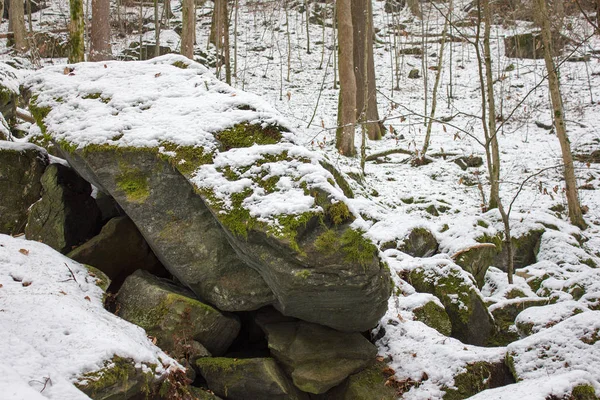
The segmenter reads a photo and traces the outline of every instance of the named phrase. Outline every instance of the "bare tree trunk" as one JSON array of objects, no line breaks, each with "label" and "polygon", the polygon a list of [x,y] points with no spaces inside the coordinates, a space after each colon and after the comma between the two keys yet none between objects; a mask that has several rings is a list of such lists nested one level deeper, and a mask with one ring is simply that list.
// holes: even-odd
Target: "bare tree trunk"
[{"label": "bare tree trunk", "polygon": [[154,53],[156,57],[160,56],[160,20],[159,13],[158,0],[154,0],[154,13],[155,35],[155,49]]},{"label": "bare tree trunk", "polygon": [[[371,140],[377,140],[382,138],[382,129],[379,123],[379,116],[377,107],[376,86],[373,52],[373,26],[371,0],[352,0],[353,47],[353,55],[357,95],[356,103],[357,113],[357,118],[364,114],[365,116],[364,121],[374,121],[367,124],[367,129],[368,135]],[[365,95],[365,88],[369,90]]]},{"label": "bare tree trunk", "polygon": [[216,48],[217,58],[217,76],[219,76],[223,65],[225,65],[226,75],[226,82],[231,84],[231,70],[229,48],[229,27],[227,5],[227,0],[215,0],[215,4],[212,18],[210,38],[209,37],[210,43],[214,44]]},{"label": "bare tree trunk", "polygon": [[336,146],[340,154],[347,156],[355,156],[354,138],[356,118],[356,106],[357,90],[354,69],[353,44],[352,9],[351,4],[352,0],[337,0],[337,9],[339,52],[339,65],[340,87],[338,114],[338,127],[336,137]]},{"label": "bare tree trunk", "polygon": [[69,27],[70,47],[70,53],[68,59],[69,63],[75,63],[84,61],[84,51],[85,47],[84,36],[85,31],[83,1],[81,0],[70,0],[70,23]]},{"label": "bare tree trunk", "polygon": [[499,147],[497,137],[494,86],[492,74],[492,67],[490,43],[490,34],[492,19],[492,14],[489,0],[483,0],[484,14],[484,55],[487,93],[488,111],[488,121],[489,138],[491,149],[492,162],[491,175],[490,177],[491,181],[489,209],[497,208],[500,201],[499,193],[500,171],[500,166]]},{"label": "bare tree trunk", "polygon": [[13,0],[10,4],[9,9],[9,17],[12,28],[14,35],[14,46],[15,50],[19,53],[23,53],[27,51],[28,45],[26,36],[26,32],[24,14],[24,6],[23,1],[17,1]]},{"label": "bare tree trunk", "polygon": [[[5,4],[4,0],[0,0],[0,22],[2,21],[4,13],[4,10]],[[9,30],[10,32],[10,27]]]},{"label": "bare tree trunk", "polygon": [[408,0],[408,5],[410,10],[413,15],[421,19],[422,19],[422,12],[420,6],[420,1],[418,0]]},{"label": "bare tree trunk", "polygon": [[181,54],[192,60],[194,56],[194,40],[196,24],[195,5],[195,0],[183,0],[182,7],[182,24],[181,47]]},{"label": "bare tree trunk", "polygon": [[572,224],[584,230],[587,226],[584,220],[579,200],[573,161],[569,139],[567,134],[564,116],[564,111],[558,75],[556,66],[552,57],[552,43],[550,23],[546,4],[546,0],[536,0],[537,19],[541,29],[545,63],[548,75],[548,83],[552,103],[554,122],[557,134],[561,147],[562,157],[564,166],[563,171],[566,187],[566,193],[570,220]]},{"label": "bare tree trunk", "polygon": [[110,40],[111,33],[110,24],[110,0],[92,0],[92,11],[91,34],[91,43],[89,55],[89,61],[102,61],[112,59],[112,56]]}]

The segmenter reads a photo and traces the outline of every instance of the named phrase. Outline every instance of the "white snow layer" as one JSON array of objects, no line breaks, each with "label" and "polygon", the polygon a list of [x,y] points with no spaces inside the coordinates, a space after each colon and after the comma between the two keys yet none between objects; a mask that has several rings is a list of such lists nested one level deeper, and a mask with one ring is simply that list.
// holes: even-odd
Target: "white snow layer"
[{"label": "white snow layer", "polygon": [[149,341],[144,330],[107,312],[103,306],[103,292],[96,284],[96,279],[84,266],[73,261],[41,243],[14,238],[0,234],[0,361],[0,397],[6,399],[40,399],[45,398],[58,400],[85,399],[89,398],[72,384],[83,374],[101,369],[106,361],[116,355],[134,360],[141,369],[144,365],[157,364],[156,376],[163,375],[179,365]]}]

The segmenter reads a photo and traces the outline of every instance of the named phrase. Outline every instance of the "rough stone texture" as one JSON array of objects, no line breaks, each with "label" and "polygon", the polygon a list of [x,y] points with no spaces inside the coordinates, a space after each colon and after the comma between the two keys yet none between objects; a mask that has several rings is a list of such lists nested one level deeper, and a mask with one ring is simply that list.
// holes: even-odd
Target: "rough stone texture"
[{"label": "rough stone texture", "polygon": [[137,271],[126,279],[117,296],[117,315],[145,329],[148,334],[157,338],[157,344],[174,356],[179,358],[188,357],[192,360],[204,355],[201,347],[189,343],[196,341],[208,350],[212,355],[221,355],[225,353],[239,332],[240,322],[236,316],[222,313],[212,307],[202,303],[194,298],[192,293],[176,286],[167,280],[155,277],[145,271]]},{"label": "rough stone texture", "polygon": [[[523,268],[536,262],[536,257],[539,250],[540,239],[545,230],[533,230],[519,237],[512,237],[511,239],[513,250],[513,261],[515,270],[518,269]],[[503,242],[502,251],[494,258],[493,265],[505,272],[507,271],[508,259],[508,252]]]},{"label": "rough stone texture", "polygon": [[232,400],[308,400],[308,395],[297,390],[274,360],[269,358],[236,359],[232,358],[203,358],[196,361],[196,366],[200,373],[206,380],[210,389],[217,395]]},{"label": "rough stone texture", "polygon": [[485,283],[485,276],[487,271],[490,266],[494,265],[494,259],[499,251],[494,243],[481,243],[460,251],[452,256],[453,260],[466,271],[472,274],[476,281],[478,288],[482,288]]},{"label": "rough stone texture", "polygon": [[416,320],[422,322],[446,336],[450,336],[452,332],[452,325],[449,317],[445,309],[437,304],[435,301],[429,301],[422,306],[412,309]]},{"label": "rough stone texture", "polygon": [[14,72],[14,69],[5,64],[0,64],[0,112],[8,123],[12,125],[15,122],[18,99],[18,83],[14,84],[14,82],[19,82]]},{"label": "rough stone texture", "polygon": [[0,141],[0,233],[7,234],[17,234],[23,232],[27,219],[27,209],[40,198],[42,188],[40,179],[48,163],[48,155],[46,151],[34,145],[17,145],[10,142]]},{"label": "rough stone texture", "polygon": [[127,217],[118,217],[112,219],[104,226],[99,234],[66,255],[70,258],[84,264],[92,265],[107,274],[113,282],[112,291],[116,292],[126,278],[139,269],[164,277],[168,277],[168,273],[154,254],[131,220]]},{"label": "rough stone texture", "polygon": [[381,400],[394,400],[398,399],[398,395],[394,387],[386,384],[388,376],[383,372],[388,366],[382,362],[377,362],[372,365],[359,372],[348,377],[348,379],[338,386],[329,391],[324,397],[324,399],[331,400],[364,400],[368,399]]},{"label": "rough stone texture", "polygon": [[100,211],[91,195],[91,186],[72,169],[60,164],[51,164],[44,173],[41,180],[43,190],[41,200],[34,204],[31,208],[25,231],[28,239],[40,241],[64,254],[68,252],[75,246],[84,242],[98,232],[100,221]]},{"label": "rough stone texture", "polygon": [[202,300],[211,304],[224,311],[239,311],[256,309],[271,303],[274,297],[270,289],[256,271],[246,266],[237,256],[229,244],[223,231],[201,199],[194,192],[193,188],[181,174],[172,168],[169,163],[142,149],[138,151],[131,150],[119,152],[109,150],[88,152],[81,158],[75,153],[64,153],[70,162],[87,178],[105,192],[110,193],[136,225],[160,261],[179,281],[183,282]]},{"label": "rough stone texture", "polygon": [[470,155],[472,156],[462,156],[455,159],[454,160],[455,163],[464,171],[465,171],[469,168],[477,168],[483,165],[483,160],[480,156],[476,156]]},{"label": "rough stone texture", "polygon": [[95,400],[109,400],[138,398],[144,395],[145,392],[152,390],[153,382],[153,375],[151,372],[147,374],[143,372],[141,368],[136,368],[133,360],[115,356],[110,361],[105,363],[105,367],[99,370],[88,373],[79,378],[75,385],[81,391]]},{"label": "rough stone texture", "polygon": [[466,365],[466,372],[461,373],[454,377],[454,387],[445,388],[446,393],[443,397],[444,400],[459,400],[468,398],[484,390],[510,385],[515,382],[508,367],[502,362],[493,363],[482,361]]},{"label": "rough stone texture", "polygon": [[452,337],[456,338],[467,344],[480,345],[486,345],[494,329],[493,319],[488,311],[478,290],[474,283],[459,267],[453,264],[447,264],[434,267],[420,267],[410,272],[410,282],[418,292],[433,294],[442,302],[452,323]]},{"label": "rough stone texture", "polygon": [[530,307],[535,307],[547,305],[550,299],[540,298],[518,298],[505,301],[498,305],[493,305],[489,308],[494,318],[496,328],[496,332],[490,339],[489,344],[493,346],[505,346],[519,339],[519,335],[515,324],[515,320],[520,312]]},{"label": "rough stone texture", "polygon": [[315,394],[324,393],[344,380],[348,376],[361,370],[374,360],[377,353],[377,348],[359,333],[340,332],[326,327],[302,321],[265,324],[263,328],[267,336],[269,348],[273,356],[281,363],[292,378],[294,385],[303,391]]},{"label": "rough stone texture", "polygon": [[414,228],[404,241],[398,248],[399,250],[408,254],[414,257],[429,257],[433,255],[437,252],[439,245],[434,235],[426,228]]},{"label": "rough stone texture", "polygon": [[103,192],[99,191],[96,195],[96,203],[101,213],[101,219],[103,224],[107,223],[110,219],[121,216],[124,216],[125,214],[120,208],[118,204],[112,197],[108,195]]}]

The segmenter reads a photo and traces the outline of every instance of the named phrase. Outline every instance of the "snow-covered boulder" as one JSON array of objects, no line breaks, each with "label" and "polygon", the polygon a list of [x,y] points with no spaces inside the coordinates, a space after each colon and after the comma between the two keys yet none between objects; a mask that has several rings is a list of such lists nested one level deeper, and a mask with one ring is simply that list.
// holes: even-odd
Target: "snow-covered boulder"
[{"label": "snow-covered boulder", "polygon": [[556,374],[561,374],[574,371],[586,371],[595,377],[595,386],[598,387],[598,371],[600,367],[600,357],[597,350],[600,339],[600,311],[591,311],[578,314],[563,321],[548,329],[543,330],[524,339],[514,342],[507,347],[507,362],[517,381],[542,378]]},{"label": "snow-covered boulder", "polygon": [[35,145],[0,141],[0,233],[9,234],[23,233],[27,220],[27,209],[40,198],[42,188],[40,179],[49,162],[48,154],[45,150]]},{"label": "snow-covered boulder", "polygon": [[165,266],[200,297],[224,310],[249,310],[272,304],[285,314],[345,331],[359,331],[373,328],[385,311],[390,292],[389,273],[379,258],[377,248],[361,233],[365,223],[349,209],[333,175],[321,166],[321,157],[294,143],[294,135],[285,128],[286,123],[274,109],[258,97],[234,89],[216,79],[206,68],[181,56],[162,56],[149,61],[132,63],[114,62],[76,64],[65,74],[64,67],[49,67],[31,75],[26,85],[32,90],[31,110],[43,132],[61,147],[65,158],[89,181],[114,198],[134,222]]},{"label": "snow-covered boulder", "polygon": [[477,288],[472,277],[451,261],[446,259],[433,260],[426,262],[410,271],[410,283],[419,292],[433,294],[442,302],[452,323],[452,336],[466,343],[478,345],[486,345],[494,329],[494,322],[483,301],[481,294]]},{"label": "snow-covered boulder", "polygon": [[521,312],[515,319],[515,325],[520,336],[525,337],[539,332],[552,327],[561,322],[575,315],[588,311],[588,308],[576,301],[567,301],[559,303],[552,304],[541,307],[530,308]]},{"label": "snow-covered boulder", "polygon": [[179,368],[176,362],[151,343],[142,329],[109,313],[103,306],[104,295],[98,275],[84,266],[69,259],[44,244],[0,235],[0,360],[0,397],[8,399],[89,399],[88,394],[98,399],[102,395],[114,394],[118,398],[152,389],[169,373]]}]

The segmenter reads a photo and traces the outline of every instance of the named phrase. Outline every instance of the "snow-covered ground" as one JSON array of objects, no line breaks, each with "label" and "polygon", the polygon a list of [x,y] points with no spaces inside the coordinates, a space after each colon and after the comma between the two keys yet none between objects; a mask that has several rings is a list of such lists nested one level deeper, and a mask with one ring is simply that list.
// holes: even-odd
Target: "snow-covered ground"
[{"label": "snow-covered ground", "polygon": [[[412,167],[408,161],[411,156],[399,153],[366,164],[364,176],[360,170],[360,159],[339,156],[334,148],[338,90],[334,86],[332,29],[310,23],[311,53],[307,52],[305,15],[290,9],[288,15],[278,2],[241,2],[236,39],[237,66],[233,86],[259,95],[285,116],[287,126],[292,128],[296,142],[325,156],[338,168],[349,174],[357,198],[348,201],[362,216],[369,236],[379,244],[404,238],[414,227],[428,227],[439,241],[443,259],[473,244],[483,235],[494,236],[503,230],[498,212],[481,210],[489,191],[485,167],[464,171],[451,160],[459,156],[485,156],[482,142],[480,87],[474,46],[466,41],[454,41],[446,47],[436,117],[452,120],[445,124],[434,123],[429,154],[447,153],[426,166]],[[514,237],[531,230],[551,226],[542,238],[536,263],[526,268],[527,276],[551,275],[535,294],[520,277],[513,284],[530,295],[548,296],[561,303],[587,308],[594,300],[592,295],[575,300],[567,290],[576,283],[585,288],[588,294],[599,292],[597,270],[582,261],[600,262],[600,197],[598,190],[599,164],[575,163],[581,201],[587,210],[588,229],[581,231],[569,224],[565,213],[550,210],[566,203],[560,165],[560,145],[553,133],[535,125],[536,120],[550,125],[551,115],[543,61],[504,58],[502,38],[532,28],[526,23],[495,25],[492,30],[492,48],[497,108],[500,115],[501,196],[506,208],[512,203],[511,223]],[[367,155],[397,147],[419,154],[426,131],[422,115],[429,115],[435,71],[428,68],[436,65],[443,20],[433,9],[424,27],[405,10],[393,17],[383,11],[383,1],[373,2],[377,37],[375,52],[379,111],[389,131],[381,141],[367,141]],[[391,298],[388,314],[382,319],[387,334],[378,342],[381,355],[391,358],[397,380],[421,380],[425,371],[429,378],[403,396],[408,399],[442,398],[441,388],[453,386],[453,377],[472,361],[503,359],[507,349],[466,346],[414,320],[408,304],[424,300],[394,274],[399,293]],[[54,390],[72,390],[62,385],[75,373],[98,367],[99,355],[114,349],[98,345],[88,349],[91,358],[82,357],[78,365],[46,364],[56,353],[41,351],[35,343],[27,342],[22,332],[34,334],[41,325],[48,331],[53,325],[42,325],[44,313],[22,301],[22,306],[14,305],[14,315],[0,312],[2,334],[15,327],[19,340],[12,337],[17,353],[10,346],[0,345],[2,359],[22,360],[9,366],[0,383],[17,382],[13,390],[30,390],[31,384],[56,375],[56,384],[41,394],[50,397]],[[83,268],[65,259],[46,256],[57,267],[50,272],[28,264],[19,277],[32,280],[32,286],[24,287],[10,275],[38,252],[46,251],[41,245],[2,237],[0,279],[0,303],[11,300],[3,292],[9,289],[25,293],[43,279],[45,296],[53,301],[76,297],[75,309],[95,307],[100,322],[112,317],[100,309],[99,291],[92,286],[81,286],[87,275]],[[574,154],[597,150],[600,136],[597,125],[600,114],[600,65],[594,56],[589,62],[561,62],[561,79],[568,129]],[[543,399],[550,395],[561,396],[580,383],[591,385],[600,393],[599,377],[580,365],[598,365],[598,344],[581,353],[582,364],[564,362],[546,376],[528,375],[526,380],[510,387],[486,391],[475,397],[483,399]],[[422,67],[422,57],[392,54],[395,49],[420,48],[425,41],[427,92],[424,79],[408,79],[409,70]],[[428,261],[389,251],[385,253],[393,272],[403,272]],[[484,296],[499,305],[510,288],[499,284],[506,278],[503,272],[494,269],[489,274],[497,287],[483,287]],[[198,9],[198,49],[207,49],[210,3]],[[53,2],[42,18],[34,14],[34,27],[60,19],[68,13],[65,2]],[[587,37],[593,30],[581,19],[569,18],[566,24],[572,37]],[[559,336],[571,332],[568,319],[541,335]],[[144,343],[136,361],[148,361],[161,355]],[[574,55],[600,48],[597,35],[575,50]],[[595,325],[595,312],[585,311],[576,318],[590,329]],[[451,34],[473,40],[474,28],[453,28]],[[544,321],[545,308],[531,309],[526,316],[532,321]],[[64,261],[78,274],[79,287],[71,281],[49,284],[69,278]],[[134,35],[114,43],[115,53],[137,39]],[[457,1],[453,18],[456,22],[466,17],[460,8],[467,1]],[[564,341],[557,344],[565,354],[579,349]],[[126,356],[134,349],[132,342],[118,341]],[[442,212],[436,217],[425,210],[432,205]],[[533,359],[523,362],[522,368],[537,368]],[[176,18],[180,16],[177,2],[171,2]],[[29,257],[17,252],[20,247],[30,250]],[[163,41],[174,41],[171,30]],[[400,30],[404,33],[394,37],[393,30]],[[138,10],[129,8],[132,19]],[[84,300],[88,290],[92,302]],[[143,332],[130,336],[143,338]]]}]

